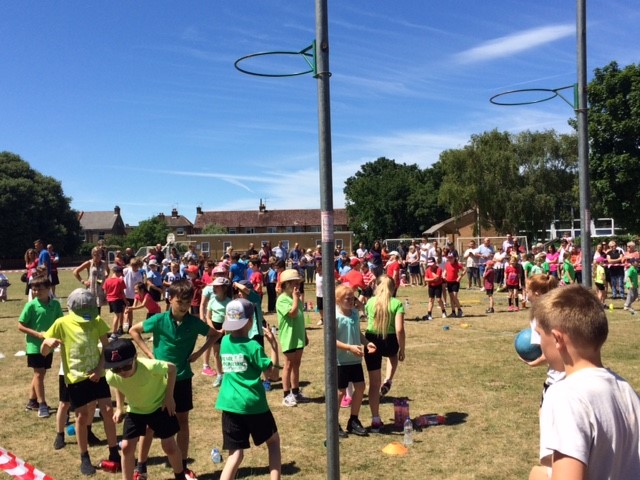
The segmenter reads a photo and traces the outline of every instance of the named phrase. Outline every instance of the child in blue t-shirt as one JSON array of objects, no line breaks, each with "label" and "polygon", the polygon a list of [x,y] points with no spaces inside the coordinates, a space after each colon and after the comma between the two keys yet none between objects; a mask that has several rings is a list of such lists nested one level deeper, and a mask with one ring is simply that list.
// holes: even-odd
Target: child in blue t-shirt
[{"label": "child in blue t-shirt", "polygon": [[[347,432],[362,436],[368,436],[367,430],[363,426],[358,418],[365,388],[364,375],[362,365],[362,359],[364,355],[363,345],[366,345],[368,353],[373,353],[376,349],[375,344],[367,340],[360,330],[359,323],[359,310],[356,306],[357,300],[353,289],[340,284],[336,289],[336,317],[337,325],[336,338],[338,373],[338,404],[340,405],[346,393],[347,386],[351,382],[353,386],[352,400],[350,407],[351,411],[347,426]],[[347,435],[339,425],[339,436],[343,437]]]}]

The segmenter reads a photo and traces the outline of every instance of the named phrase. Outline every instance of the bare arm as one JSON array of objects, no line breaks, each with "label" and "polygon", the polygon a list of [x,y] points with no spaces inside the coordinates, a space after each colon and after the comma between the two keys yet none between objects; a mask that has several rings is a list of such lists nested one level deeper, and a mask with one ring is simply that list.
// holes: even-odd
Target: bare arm
[{"label": "bare arm", "polygon": [[225,334],[221,331],[216,330],[211,327],[207,335],[207,339],[200,349],[197,350],[190,355],[189,360],[190,362],[194,362],[196,360],[209,348],[220,338]]},{"label": "bare arm", "polygon": [[404,317],[404,313],[397,313],[395,319],[395,324],[396,334],[398,342],[399,347],[398,354],[398,359],[403,362],[405,358],[405,339]]},{"label": "bare arm", "polygon": [[39,332],[30,328],[26,327],[23,323],[19,322],[18,325],[18,330],[23,333],[27,334],[34,337],[38,339],[44,339],[42,332]]},{"label": "bare arm", "polygon": [[298,313],[299,301],[300,292],[296,286],[293,291],[293,296],[292,294],[293,301],[292,306],[288,314],[289,317],[293,318],[297,317]]},{"label": "bare arm", "polygon": [[62,341],[58,339],[54,338],[46,338],[48,339],[44,339],[41,345],[40,351],[43,356],[47,356],[52,350],[56,348],[63,343],[62,342]]},{"label": "bare arm", "polygon": [[137,323],[129,329],[129,334],[133,340],[144,354],[148,358],[152,359],[155,358],[153,354],[146,344],[142,337],[143,327],[143,323]]},{"label": "bare arm", "polygon": [[564,455],[554,450],[552,469],[552,480],[586,480],[586,471],[587,469],[585,464],[575,458]]},{"label": "bare arm", "polygon": [[113,420],[115,423],[119,423],[122,421],[125,401],[125,395],[121,391],[116,389],[115,391],[116,397],[116,407],[113,413]]},{"label": "bare arm", "polygon": [[86,261],[76,268],[72,272],[74,276],[79,282],[88,287],[90,284],[89,280],[82,280],[80,273],[84,270],[90,271],[89,270],[91,262],[92,261]]},{"label": "bare arm", "polygon": [[175,409],[174,390],[176,379],[177,371],[175,365],[171,363],[168,363],[168,372],[167,385],[163,407],[171,417],[175,415]]}]

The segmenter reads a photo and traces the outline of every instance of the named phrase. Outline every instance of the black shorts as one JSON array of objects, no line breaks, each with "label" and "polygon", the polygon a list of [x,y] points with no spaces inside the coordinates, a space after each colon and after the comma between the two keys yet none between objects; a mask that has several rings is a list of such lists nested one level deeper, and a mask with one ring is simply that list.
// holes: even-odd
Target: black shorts
[{"label": "black shorts", "polygon": [[283,354],[287,354],[296,352],[297,351],[301,351],[305,349],[303,348],[293,348],[295,349],[286,350],[288,351],[283,351]]},{"label": "black shorts", "polygon": [[600,291],[604,291],[605,289],[605,285],[600,283],[595,283],[596,288]]},{"label": "black shorts", "polygon": [[126,304],[124,300],[120,299],[119,300],[107,302],[109,303],[109,309],[110,313],[117,313],[115,314],[123,313],[126,306]]},{"label": "black shorts", "polygon": [[[222,328],[223,323],[213,322],[212,322],[215,329],[217,330],[221,330]],[[223,336],[221,336],[215,343],[216,345],[220,345],[222,341]]]},{"label": "black shorts", "polygon": [[175,384],[174,391],[174,399],[176,406],[176,412],[179,413],[187,412],[193,409],[192,379],[192,378],[182,380],[177,380]]},{"label": "black shorts", "polygon": [[412,274],[417,275],[415,274],[420,274],[420,265],[410,265],[409,268],[409,273]]},{"label": "black shorts", "polygon": [[165,439],[174,436],[180,429],[176,415],[170,416],[164,409],[160,408],[149,414],[142,414],[129,412],[125,415],[123,430],[123,439],[130,440],[145,435],[147,426],[154,431],[154,436],[161,439]]},{"label": "black shorts", "polygon": [[494,289],[492,288],[490,289],[485,289],[485,292],[487,296],[492,296],[494,293]]},{"label": "black shorts", "polygon": [[127,301],[128,305],[133,306],[135,302],[135,299],[133,298],[127,298]]},{"label": "black shorts", "polygon": [[93,382],[89,379],[73,384],[67,385],[71,407],[72,410],[74,411],[94,401],[102,399],[110,399],[111,397],[110,388],[103,376],[98,382]]},{"label": "black shorts", "polygon": [[458,282],[447,282],[447,291],[450,293],[455,293],[459,292],[460,283]]},{"label": "black shorts", "polygon": [[59,401],[65,403],[69,403],[70,401],[69,391],[67,386],[64,380],[64,375],[59,375]]},{"label": "black shorts", "polygon": [[259,334],[258,334],[254,336],[250,339],[255,341],[258,343],[264,348],[264,336]]},{"label": "black shorts", "polygon": [[316,302],[318,312],[323,310],[323,297],[316,297]]},{"label": "black shorts", "polygon": [[51,281],[51,285],[54,286],[59,285],[60,283],[59,277],[57,272],[51,272],[50,277]]},{"label": "black shorts", "polygon": [[442,297],[442,284],[435,286],[429,286],[428,289],[428,295],[430,299],[437,298],[439,298],[438,299]]},{"label": "black shorts", "polygon": [[365,349],[365,363],[369,372],[381,369],[382,361],[382,357],[390,357],[398,355],[399,346],[396,334],[388,334],[385,340],[379,335],[367,332],[364,334],[368,341],[374,343],[376,347],[376,351],[373,353],[369,353],[367,349]]},{"label": "black shorts", "polygon": [[510,291],[516,290],[516,291],[520,289],[519,285],[507,285],[507,290]]},{"label": "black shorts", "polygon": [[362,366],[361,362],[357,364],[345,365],[338,365],[337,369],[338,379],[337,383],[338,389],[342,390],[347,388],[349,382],[356,383],[364,382],[364,375]]},{"label": "black shorts", "polygon": [[46,370],[51,368],[53,356],[53,351],[49,355],[45,356],[39,353],[31,354],[27,354],[27,367],[35,369],[44,369]]},{"label": "black shorts", "polygon": [[251,436],[255,445],[258,446],[270,439],[277,431],[276,423],[271,411],[259,414],[240,414],[223,411],[222,416],[223,449],[232,451],[250,448],[249,436]]}]

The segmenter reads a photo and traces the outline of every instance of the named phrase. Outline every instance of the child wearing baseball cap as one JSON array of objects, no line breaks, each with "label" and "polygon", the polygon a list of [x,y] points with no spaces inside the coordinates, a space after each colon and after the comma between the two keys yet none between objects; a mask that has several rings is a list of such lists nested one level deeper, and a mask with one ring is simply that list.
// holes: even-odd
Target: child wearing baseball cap
[{"label": "child wearing baseball cap", "polygon": [[[134,343],[127,339],[117,339],[103,349],[104,365],[107,370],[106,377],[108,384],[116,390],[116,407],[113,417],[118,424],[124,419],[122,447],[122,479],[127,480],[134,479],[135,452],[139,437],[144,436],[148,427],[152,429],[155,435],[161,439],[161,444],[173,469],[176,480],[186,480],[185,473],[182,462],[182,456],[175,439],[175,435],[180,429],[175,413],[176,405],[174,398],[174,391],[177,370],[174,364],[156,359],[138,358]],[[125,397],[127,402],[125,415]]]},{"label": "child wearing baseball cap", "polygon": [[222,329],[229,334],[223,337],[220,349],[224,375],[215,408],[222,411],[223,448],[229,452],[227,460],[220,477],[221,480],[231,480],[235,477],[244,456],[244,449],[250,448],[249,435],[257,446],[266,443],[268,449],[270,478],[280,478],[281,470],[281,460],[280,441],[275,420],[268,406],[265,390],[261,381],[261,375],[263,371],[269,376],[274,373],[275,367],[258,342],[252,341],[248,336],[253,324],[254,306],[248,299],[240,298],[227,303],[225,319]]}]

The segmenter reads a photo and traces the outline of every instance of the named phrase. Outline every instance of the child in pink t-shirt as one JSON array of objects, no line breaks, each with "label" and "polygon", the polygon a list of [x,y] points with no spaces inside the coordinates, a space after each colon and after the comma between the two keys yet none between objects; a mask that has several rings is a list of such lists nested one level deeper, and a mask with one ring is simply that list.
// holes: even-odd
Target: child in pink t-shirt
[{"label": "child in pink t-shirt", "polygon": [[161,308],[157,302],[150,295],[146,286],[142,281],[134,286],[135,295],[134,300],[134,305],[126,309],[125,314],[131,311],[146,308],[147,310],[147,314],[146,318],[150,318],[152,316],[161,312]]}]

